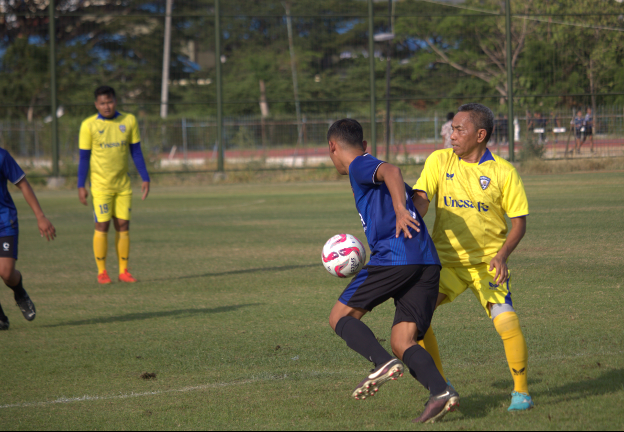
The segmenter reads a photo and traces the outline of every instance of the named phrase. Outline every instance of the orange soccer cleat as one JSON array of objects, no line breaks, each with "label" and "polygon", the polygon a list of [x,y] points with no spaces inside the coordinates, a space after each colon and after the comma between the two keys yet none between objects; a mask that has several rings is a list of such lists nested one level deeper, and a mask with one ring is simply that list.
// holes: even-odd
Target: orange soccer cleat
[{"label": "orange soccer cleat", "polygon": [[102,273],[98,274],[98,282],[101,284],[109,284],[112,282],[105,269]]},{"label": "orange soccer cleat", "polygon": [[131,275],[127,269],[124,272],[119,275],[119,282],[134,283],[138,281]]}]

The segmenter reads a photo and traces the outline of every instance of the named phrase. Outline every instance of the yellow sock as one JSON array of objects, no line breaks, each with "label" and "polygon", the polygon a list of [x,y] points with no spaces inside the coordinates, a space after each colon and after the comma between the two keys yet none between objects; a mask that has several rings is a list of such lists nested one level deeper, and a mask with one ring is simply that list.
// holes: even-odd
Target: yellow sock
[{"label": "yellow sock", "polygon": [[108,245],[106,232],[101,232],[96,230],[94,234],[93,243],[93,247],[96,263],[98,270],[98,274],[101,274],[106,271],[106,261]]},{"label": "yellow sock", "polygon": [[117,232],[116,237],[116,248],[119,261],[119,273],[122,274],[125,272],[128,266],[129,254],[130,246],[129,231],[122,232]]},{"label": "yellow sock", "polygon": [[514,391],[528,394],[527,372],[528,364],[528,351],[525,339],[520,327],[518,318],[516,312],[505,312],[495,317],[493,322],[496,329],[503,341],[505,352],[509,366],[514,382]]},{"label": "yellow sock", "polygon": [[438,370],[446,382],[447,380],[444,374],[440,356],[439,352],[438,343],[435,335],[431,326],[426,333],[423,340],[417,342],[423,348],[430,354],[433,359]]}]

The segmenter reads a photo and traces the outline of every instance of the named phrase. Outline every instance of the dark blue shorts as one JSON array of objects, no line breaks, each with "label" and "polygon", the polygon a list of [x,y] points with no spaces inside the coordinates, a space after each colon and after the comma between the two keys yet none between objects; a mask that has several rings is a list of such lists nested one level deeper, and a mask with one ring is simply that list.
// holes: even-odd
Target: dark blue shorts
[{"label": "dark blue shorts", "polygon": [[16,260],[18,259],[18,234],[11,236],[0,237],[0,258],[12,258]]},{"label": "dark blue shorts", "polygon": [[430,326],[439,291],[440,271],[440,265],[402,265],[398,266],[365,266],[352,280],[338,300],[349,307],[371,311],[377,306],[393,297],[396,309],[393,326],[402,322],[412,322],[416,324],[418,331],[417,340],[422,340]]}]

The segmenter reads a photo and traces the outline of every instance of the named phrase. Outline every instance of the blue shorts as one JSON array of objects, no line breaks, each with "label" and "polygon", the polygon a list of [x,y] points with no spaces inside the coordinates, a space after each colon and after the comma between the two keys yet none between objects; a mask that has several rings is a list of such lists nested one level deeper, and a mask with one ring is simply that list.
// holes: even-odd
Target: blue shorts
[{"label": "blue shorts", "polygon": [[12,258],[16,260],[18,259],[18,234],[11,236],[0,237],[0,258]]}]

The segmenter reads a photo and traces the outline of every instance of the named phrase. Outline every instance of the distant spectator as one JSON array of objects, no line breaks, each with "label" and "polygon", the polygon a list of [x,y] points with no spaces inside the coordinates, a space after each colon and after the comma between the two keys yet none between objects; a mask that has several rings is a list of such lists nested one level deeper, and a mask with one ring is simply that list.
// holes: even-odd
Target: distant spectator
[{"label": "distant spectator", "polygon": [[453,131],[452,128],[452,121],[454,117],[455,113],[450,111],[447,115],[447,122],[442,125],[441,131],[441,135],[444,140],[444,148],[452,148],[451,137]]},{"label": "distant spectator", "polygon": [[588,136],[590,140],[590,150],[593,154],[594,150],[593,129],[594,124],[592,112],[592,108],[587,108],[587,112],[584,119],[584,128],[585,128],[582,141],[584,143]]},{"label": "distant spectator", "polygon": [[498,121],[500,121],[499,126],[501,137],[501,144],[503,145],[507,145],[508,143],[508,130],[509,124],[507,115],[505,115]]},{"label": "distant spectator", "polygon": [[541,130],[543,131],[538,133],[539,137],[539,143],[544,145],[545,141],[545,131],[548,123],[547,119],[543,117],[541,112],[539,112],[535,114],[534,125],[535,129]]},{"label": "distant spectator", "polygon": [[502,133],[502,129],[503,115],[499,114],[497,119],[494,120],[494,127],[492,145],[495,144],[501,145],[503,135]]},{"label": "distant spectator", "polygon": [[582,114],[582,110],[578,110],[576,117],[571,120],[570,124],[573,125],[575,133],[575,144],[576,154],[580,154],[581,141],[584,131],[584,126],[585,120]]},{"label": "distant spectator", "polygon": [[553,137],[555,143],[559,142],[558,141],[558,133],[555,133],[555,128],[560,128],[560,121],[557,114],[553,111],[551,111],[550,116],[550,120],[552,125]]}]

